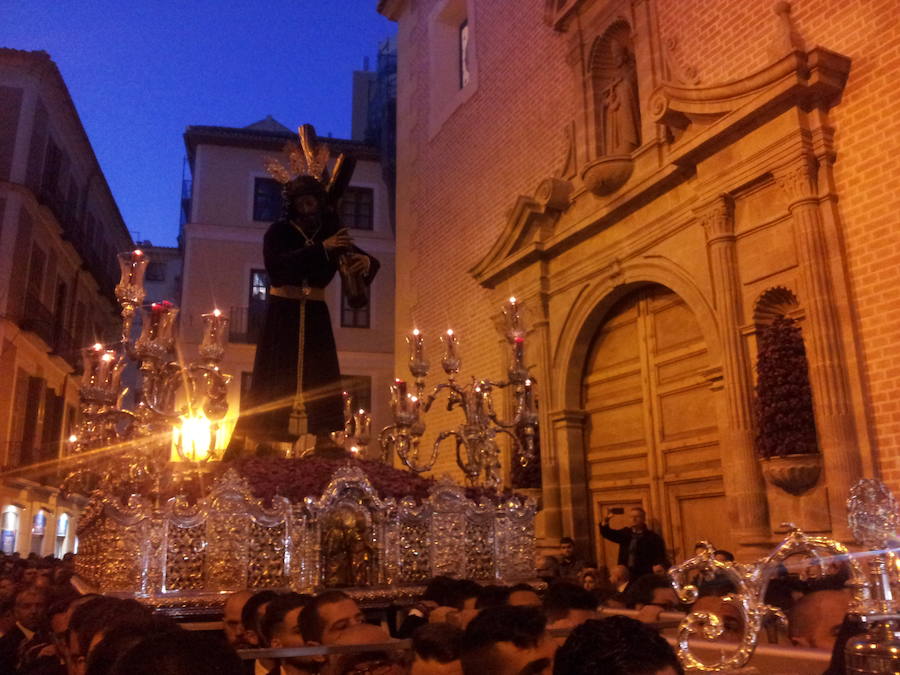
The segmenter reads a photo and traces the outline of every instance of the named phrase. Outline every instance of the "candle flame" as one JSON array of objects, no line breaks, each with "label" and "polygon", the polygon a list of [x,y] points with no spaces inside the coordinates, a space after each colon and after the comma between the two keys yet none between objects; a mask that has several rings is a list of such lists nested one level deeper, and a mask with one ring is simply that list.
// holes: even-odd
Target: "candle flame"
[{"label": "candle flame", "polygon": [[218,317],[222,315],[222,312],[218,309],[217,308],[213,310],[212,314],[216,317]]},{"label": "candle flame", "polygon": [[112,360],[112,355],[108,353],[104,353],[101,358],[104,361],[108,362]]},{"label": "candle flame", "polygon": [[359,409],[358,413],[361,415],[363,415],[365,412],[365,410],[363,409]]},{"label": "candle flame", "polygon": [[446,332],[448,336],[452,336],[454,333],[453,329],[448,329]]},{"label": "candle flame", "polygon": [[135,249],[131,254],[135,257],[141,257],[144,255],[143,251],[139,249]]},{"label": "candle flame", "polygon": [[68,439],[70,443],[74,443],[77,442],[78,439],[76,435],[75,434],[71,434]]},{"label": "candle flame", "polygon": [[526,387],[528,387],[532,385],[532,380],[530,379],[526,379],[524,383]]},{"label": "candle flame", "polygon": [[421,334],[418,328],[415,328],[412,330],[412,334],[417,337]]},{"label": "candle flame", "polygon": [[96,351],[100,351],[103,349],[103,345],[99,343],[95,343],[92,347],[92,349]]},{"label": "candle flame", "polygon": [[410,400],[414,403],[418,401],[418,397],[414,395],[410,394],[409,396]]},{"label": "candle flame", "polygon": [[509,303],[513,305],[516,304],[517,300],[515,296],[511,296],[509,299]]}]

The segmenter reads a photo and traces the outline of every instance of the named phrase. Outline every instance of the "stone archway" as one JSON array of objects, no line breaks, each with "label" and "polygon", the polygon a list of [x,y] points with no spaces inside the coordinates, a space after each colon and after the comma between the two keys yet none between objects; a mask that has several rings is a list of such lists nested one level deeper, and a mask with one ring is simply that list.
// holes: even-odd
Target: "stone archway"
[{"label": "stone archway", "polygon": [[[696,316],[681,297],[665,286],[651,283],[631,291],[610,308],[592,339],[582,378],[582,408],[585,412],[584,462],[592,533],[608,507],[642,506],[648,511],[652,527],[663,535],[674,561],[690,556],[698,539],[710,539],[723,549],[732,547],[722,470],[715,396],[708,379],[710,353]],[[593,552],[600,564],[615,564],[618,547],[595,535]],[[612,527],[624,527],[627,515],[613,517]]]}]

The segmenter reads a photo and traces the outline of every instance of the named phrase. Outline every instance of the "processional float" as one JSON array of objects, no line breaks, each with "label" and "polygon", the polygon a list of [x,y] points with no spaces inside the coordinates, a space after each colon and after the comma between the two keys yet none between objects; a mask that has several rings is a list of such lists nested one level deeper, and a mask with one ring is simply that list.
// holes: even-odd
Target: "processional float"
[{"label": "processional float", "polygon": [[[523,362],[524,330],[519,317],[521,306],[512,298],[506,308],[513,365],[505,382],[476,379],[464,386],[456,381],[460,366],[458,338],[448,331],[442,363],[449,380],[425,392],[424,336],[415,330],[411,348],[415,394],[398,378],[392,388],[393,423],[380,434],[382,461],[361,460],[356,454],[370,443],[371,417],[345,396],[345,429],[334,437],[350,451],[344,460],[273,458],[231,462],[218,461],[215,440],[225,422],[229,376],[219,370],[228,340],[228,319],[217,310],[205,315],[198,360],[185,364],[176,358],[175,323],[178,308],[166,302],[143,306],[143,276],[149,260],[145,252],[133,251],[118,255],[122,276],[116,290],[122,317],[122,337],[114,344],[97,344],[85,350],[81,387],[82,421],[68,442],[74,466],[63,488],[91,495],[79,523],[78,575],[100,592],[127,596],[186,614],[221,604],[223,594],[241,589],[281,588],[304,592],[331,586],[350,587],[359,598],[391,598],[418,593],[425,580],[440,573],[498,583],[534,577],[534,501],[500,490],[500,438],[508,439],[515,462],[534,461],[535,410],[532,383]],[[435,399],[445,392],[449,408],[459,408],[466,419],[457,429],[438,433],[428,463],[417,460],[426,413]],[[422,479],[418,474],[433,468],[441,445],[451,440],[467,484]],[[508,387],[514,392],[514,418],[504,422],[494,410],[493,390]],[[123,375],[129,366],[136,367],[139,382],[132,410],[126,406]],[[298,491],[297,479],[313,470],[326,473],[321,486]],[[284,475],[282,484],[260,489],[258,475]],[[389,467],[394,451],[408,470]],[[132,334],[138,311],[142,323],[136,339]]]}]

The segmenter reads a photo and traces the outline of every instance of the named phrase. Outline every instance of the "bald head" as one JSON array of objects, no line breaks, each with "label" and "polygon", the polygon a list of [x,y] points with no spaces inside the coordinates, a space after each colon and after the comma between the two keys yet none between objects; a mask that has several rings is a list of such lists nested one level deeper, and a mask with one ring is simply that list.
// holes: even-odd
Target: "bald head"
[{"label": "bald head", "polygon": [[789,632],[791,640],[795,645],[829,650],[833,648],[836,638],[849,607],[850,596],[847,590],[823,590],[807,594],[796,602],[789,615]]}]

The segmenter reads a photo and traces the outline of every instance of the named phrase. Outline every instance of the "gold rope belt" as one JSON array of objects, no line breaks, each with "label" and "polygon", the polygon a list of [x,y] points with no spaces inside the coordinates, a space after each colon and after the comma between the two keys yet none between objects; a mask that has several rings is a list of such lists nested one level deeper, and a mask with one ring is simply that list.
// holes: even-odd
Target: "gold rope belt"
[{"label": "gold rope belt", "polygon": [[286,285],[284,286],[271,286],[269,290],[270,294],[274,296],[279,297],[296,300],[319,301],[325,301],[325,289],[303,286]]}]

